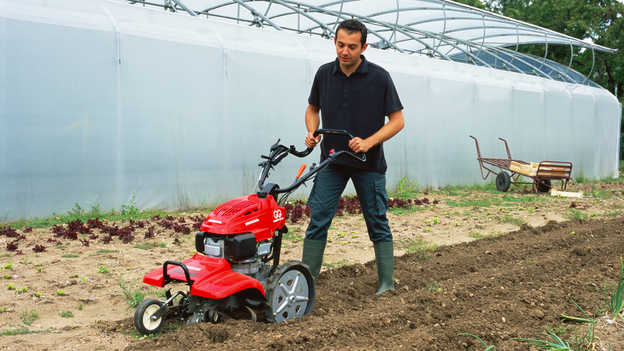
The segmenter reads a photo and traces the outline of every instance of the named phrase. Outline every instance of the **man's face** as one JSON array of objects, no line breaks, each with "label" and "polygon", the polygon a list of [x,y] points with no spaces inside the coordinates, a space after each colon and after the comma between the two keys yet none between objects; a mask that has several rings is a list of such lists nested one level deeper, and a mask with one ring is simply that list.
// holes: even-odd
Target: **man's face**
[{"label": "man's face", "polygon": [[358,63],[361,55],[367,48],[367,44],[361,45],[361,34],[359,31],[351,32],[343,29],[339,29],[335,41],[337,56],[342,67],[350,67]]}]

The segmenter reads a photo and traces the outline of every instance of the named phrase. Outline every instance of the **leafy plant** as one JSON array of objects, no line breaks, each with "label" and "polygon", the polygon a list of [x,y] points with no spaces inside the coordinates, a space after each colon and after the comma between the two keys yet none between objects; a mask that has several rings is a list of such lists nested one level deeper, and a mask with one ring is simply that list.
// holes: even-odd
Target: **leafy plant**
[{"label": "leafy plant", "polygon": [[109,273],[109,272],[105,265],[101,264],[100,266],[99,264],[97,271],[98,269],[98,273],[106,274]]},{"label": "leafy plant", "polygon": [[58,289],[56,293],[57,293],[58,296],[64,296],[65,294],[64,290],[62,289]]}]

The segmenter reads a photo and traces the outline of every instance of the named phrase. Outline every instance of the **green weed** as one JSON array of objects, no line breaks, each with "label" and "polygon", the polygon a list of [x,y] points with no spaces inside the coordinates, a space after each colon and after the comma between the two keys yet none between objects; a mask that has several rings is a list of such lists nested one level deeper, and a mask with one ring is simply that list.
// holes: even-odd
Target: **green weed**
[{"label": "green weed", "polygon": [[60,257],[65,258],[78,258],[79,256],[79,254],[69,253],[65,254],[64,254]]}]

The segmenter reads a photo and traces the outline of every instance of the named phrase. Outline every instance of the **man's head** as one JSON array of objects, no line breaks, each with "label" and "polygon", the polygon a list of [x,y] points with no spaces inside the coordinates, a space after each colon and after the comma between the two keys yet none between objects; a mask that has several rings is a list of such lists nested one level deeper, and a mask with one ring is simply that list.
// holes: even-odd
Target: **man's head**
[{"label": "man's head", "polygon": [[342,21],[338,26],[334,40],[335,42],[337,54],[340,64],[344,67],[351,67],[358,63],[360,59],[360,55],[366,50],[367,46],[366,42],[367,30],[363,23],[353,19]]}]

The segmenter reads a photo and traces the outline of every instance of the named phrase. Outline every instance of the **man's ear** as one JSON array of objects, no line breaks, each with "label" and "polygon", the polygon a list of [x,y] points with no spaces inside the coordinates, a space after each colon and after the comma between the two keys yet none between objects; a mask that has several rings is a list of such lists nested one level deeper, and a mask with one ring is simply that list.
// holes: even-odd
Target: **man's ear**
[{"label": "man's ear", "polygon": [[362,47],[362,53],[367,49],[368,45],[369,44],[365,43],[364,44]]}]

